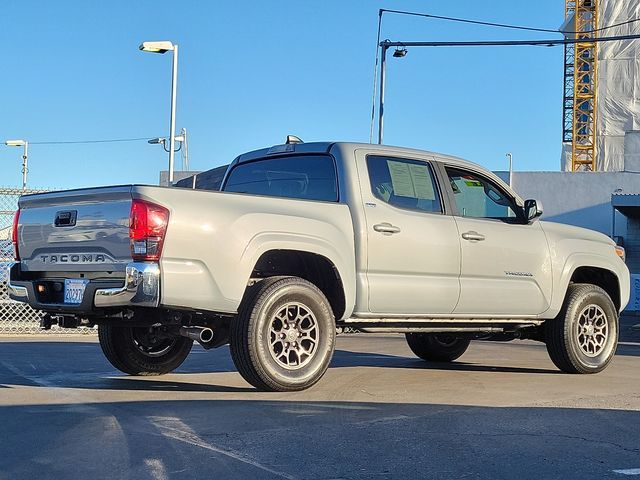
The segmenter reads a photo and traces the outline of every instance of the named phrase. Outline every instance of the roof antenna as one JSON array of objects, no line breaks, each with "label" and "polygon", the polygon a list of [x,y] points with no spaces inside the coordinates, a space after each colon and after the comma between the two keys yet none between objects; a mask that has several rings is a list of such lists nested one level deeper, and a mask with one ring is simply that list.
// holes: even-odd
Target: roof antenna
[{"label": "roof antenna", "polygon": [[296,144],[303,143],[303,141],[298,137],[294,135],[287,135],[285,144]]}]

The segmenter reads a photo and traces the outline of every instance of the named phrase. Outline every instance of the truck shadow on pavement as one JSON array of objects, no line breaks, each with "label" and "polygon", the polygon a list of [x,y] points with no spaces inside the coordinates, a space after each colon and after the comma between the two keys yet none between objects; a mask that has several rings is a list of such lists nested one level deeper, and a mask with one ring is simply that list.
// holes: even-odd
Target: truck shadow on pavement
[{"label": "truck shadow on pavement", "polygon": [[555,374],[560,372],[555,370],[523,367],[517,367],[484,365],[464,362],[459,360],[451,363],[439,362],[429,362],[414,358],[382,354],[372,354],[341,350],[336,350],[331,364],[331,368],[340,367],[372,367],[417,369],[452,371],[489,372]]},{"label": "truck shadow on pavement", "polygon": [[[10,385],[89,389],[192,392],[257,392],[252,387],[211,384],[208,379],[201,381],[200,375],[236,372],[227,347],[208,352],[196,346],[185,362],[173,375],[154,377],[134,377],[123,375],[112,367],[103,356],[99,346],[91,342],[54,341],[50,342],[0,342],[0,387]],[[402,369],[498,373],[551,374],[562,374],[557,370],[542,368],[520,367],[500,365],[485,365],[460,361],[449,363],[433,363],[410,357],[376,353],[364,353],[340,349],[335,352],[330,368],[363,368]]]}]

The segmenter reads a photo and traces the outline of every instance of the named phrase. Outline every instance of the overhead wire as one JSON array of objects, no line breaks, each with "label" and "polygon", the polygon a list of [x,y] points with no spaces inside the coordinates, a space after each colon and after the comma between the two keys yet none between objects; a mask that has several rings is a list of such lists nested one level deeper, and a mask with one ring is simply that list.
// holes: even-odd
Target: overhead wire
[{"label": "overhead wire", "polygon": [[126,142],[141,141],[143,140],[147,141],[152,137],[151,136],[147,137],[132,138],[114,139],[85,140],[59,141],[29,141],[29,145],[48,145],[71,144],[82,144],[105,143]]},{"label": "overhead wire", "polygon": [[[557,29],[523,26],[523,25],[508,24],[484,21],[463,18],[435,15],[417,12],[413,12],[389,9],[381,9],[381,12],[385,12],[412,16],[416,16],[454,22],[509,29],[560,34],[571,34],[584,33],[586,32],[566,31],[560,31]],[[640,18],[637,18],[591,30],[590,32],[597,32],[629,24],[640,21]]]}]

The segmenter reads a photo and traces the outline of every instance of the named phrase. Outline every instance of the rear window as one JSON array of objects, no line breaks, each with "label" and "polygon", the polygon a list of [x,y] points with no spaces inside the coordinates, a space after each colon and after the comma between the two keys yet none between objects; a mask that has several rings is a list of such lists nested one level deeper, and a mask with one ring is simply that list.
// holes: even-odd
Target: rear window
[{"label": "rear window", "polygon": [[224,191],[231,192],[300,199],[326,201],[338,201],[337,183],[335,166],[333,158],[327,155],[293,155],[284,157],[262,159],[237,165],[232,169],[224,186]]}]

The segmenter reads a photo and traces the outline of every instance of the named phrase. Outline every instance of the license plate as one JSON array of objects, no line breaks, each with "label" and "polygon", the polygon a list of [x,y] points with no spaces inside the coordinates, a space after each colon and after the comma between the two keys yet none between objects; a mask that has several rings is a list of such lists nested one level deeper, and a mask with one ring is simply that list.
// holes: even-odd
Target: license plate
[{"label": "license plate", "polygon": [[82,303],[84,293],[86,286],[90,281],[86,279],[65,279],[64,294],[64,303],[71,304],[78,304]]}]

